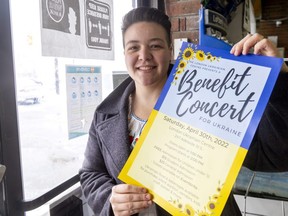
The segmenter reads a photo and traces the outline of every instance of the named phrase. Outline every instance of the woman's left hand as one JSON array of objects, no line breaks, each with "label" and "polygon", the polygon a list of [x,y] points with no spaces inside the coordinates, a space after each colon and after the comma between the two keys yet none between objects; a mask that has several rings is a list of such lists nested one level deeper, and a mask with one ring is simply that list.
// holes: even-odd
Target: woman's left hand
[{"label": "woman's left hand", "polygon": [[253,34],[249,34],[233,46],[230,52],[230,53],[235,55],[237,56],[241,54],[245,55],[249,53],[252,48],[253,48],[253,54],[259,55],[272,56],[276,57],[278,54],[277,48],[275,46],[271,41],[265,38],[261,35],[257,33]]},{"label": "woman's left hand", "polygon": [[[256,33],[254,34],[249,34],[233,46],[230,52],[232,54],[236,56],[240,55],[244,55],[248,54],[252,49],[252,54],[260,55],[276,57],[280,57],[280,55],[275,45],[269,40],[260,34]],[[286,72],[288,72],[288,66],[287,66],[284,61],[281,71]]]},{"label": "woman's left hand", "polygon": [[140,212],[152,205],[152,195],[148,193],[147,189],[140,187],[128,184],[119,184],[112,187],[112,193],[110,199],[111,206],[115,216],[128,216],[139,213]]}]

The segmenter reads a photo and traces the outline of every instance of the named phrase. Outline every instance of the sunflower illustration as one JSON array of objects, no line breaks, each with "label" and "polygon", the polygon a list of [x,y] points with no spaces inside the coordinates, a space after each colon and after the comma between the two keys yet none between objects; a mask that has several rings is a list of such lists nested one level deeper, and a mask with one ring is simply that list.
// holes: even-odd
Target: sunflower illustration
[{"label": "sunflower illustration", "polygon": [[[212,62],[213,61],[213,57],[209,52],[206,57],[206,59]],[[214,60],[215,60],[215,59],[214,58]]]},{"label": "sunflower illustration", "polygon": [[182,59],[188,60],[192,59],[194,54],[194,50],[190,47],[187,47],[184,51],[182,57],[184,58]]},{"label": "sunflower illustration", "polygon": [[179,209],[182,209],[183,205],[179,202],[177,206]]},{"label": "sunflower illustration", "polygon": [[218,194],[214,194],[212,197],[212,199],[216,200],[220,197],[219,196]]},{"label": "sunflower illustration", "polygon": [[184,70],[185,66],[186,68],[187,62],[183,60],[182,60],[179,62],[178,69],[183,70]]},{"label": "sunflower illustration", "polygon": [[205,211],[202,211],[198,213],[198,216],[209,216],[210,214]]},{"label": "sunflower illustration", "polygon": [[195,211],[192,206],[191,206],[188,204],[186,204],[185,207],[185,213],[190,216],[194,216],[195,215]]},{"label": "sunflower illustration", "polygon": [[196,53],[196,58],[200,61],[206,60],[205,59],[205,55],[204,51],[200,50],[199,49]]},{"label": "sunflower illustration", "polygon": [[172,80],[171,85],[176,85],[178,83],[174,81],[173,82]]},{"label": "sunflower illustration", "polygon": [[184,69],[179,69],[176,71],[176,75],[181,75],[179,74],[183,73]]},{"label": "sunflower illustration", "polygon": [[220,193],[222,189],[223,186],[224,185],[220,183],[222,182],[218,181],[218,185],[216,189],[217,192]]},{"label": "sunflower illustration", "polygon": [[212,61],[216,61],[215,60],[219,61],[221,57],[218,57],[218,58],[214,56],[213,55]]},{"label": "sunflower illustration", "polygon": [[216,206],[216,205],[215,201],[212,201],[210,200],[207,205],[208,210],[212,212],[215,210]]}]

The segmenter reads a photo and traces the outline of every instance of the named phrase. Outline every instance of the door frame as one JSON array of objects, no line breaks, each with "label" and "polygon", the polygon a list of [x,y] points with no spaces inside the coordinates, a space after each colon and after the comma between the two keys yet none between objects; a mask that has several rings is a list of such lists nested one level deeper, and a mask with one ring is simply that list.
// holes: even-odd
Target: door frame
[{"label": "door frame", "polygon": [[21,209],[21,202],[23,199],[23,192],[22,183],[20,155],[18,131],[17,112],[17,108],[15,90],[14,63],[13,58],[13,53],[10,13],[10,0],[2,0],[0,7],[0,39],[0,66],[1,68],[0,73],[1,77],[0,82],[0,150],[0,163],[6,166],[6,172],[1,184],[0,195],[1,199],[0,212],[4,215],[15,215],[24,216],[24,213]]}]

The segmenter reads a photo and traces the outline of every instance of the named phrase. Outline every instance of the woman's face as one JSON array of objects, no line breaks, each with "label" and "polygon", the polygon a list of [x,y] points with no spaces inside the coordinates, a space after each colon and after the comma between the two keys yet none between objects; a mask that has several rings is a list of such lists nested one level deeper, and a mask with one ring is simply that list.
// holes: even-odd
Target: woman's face
[{"label": "woman's face", "polygon": [[169,65],[171,54],[171,47],[167,41],[167,35],[164,28],[160,25],[156,23],[152,22],[139,22],[130,26],[126,31],[124,35],[124,45],[125,61],[128,71],[129,75],[134,79],[137,85],[148,86],[152,86],[163,85],[167,78],[167,73]]}]

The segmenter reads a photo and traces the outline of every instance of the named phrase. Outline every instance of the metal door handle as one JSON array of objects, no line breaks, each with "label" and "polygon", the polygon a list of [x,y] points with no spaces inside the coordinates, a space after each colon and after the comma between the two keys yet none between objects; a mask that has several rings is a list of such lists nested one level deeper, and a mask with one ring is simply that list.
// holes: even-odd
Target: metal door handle
[{"label": "metal door handle", "polygon": [[0,182],[1,182],[4,176],[6,170],[6,166],[5,166],[1,164],[0,165]]}]

